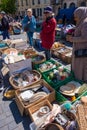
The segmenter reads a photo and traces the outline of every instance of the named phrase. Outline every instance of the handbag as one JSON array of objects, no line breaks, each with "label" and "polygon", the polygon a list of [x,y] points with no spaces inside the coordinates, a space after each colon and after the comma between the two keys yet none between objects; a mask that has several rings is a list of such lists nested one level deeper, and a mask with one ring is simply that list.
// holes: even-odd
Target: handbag
[{"label": "handbag", "polygon": [[24,27],[24,31],[27,32],[29,31],[29,27],[30,21],[27,21],[29,22],[25,24]]},{"label": "handbag", "polygon": [[87,49],[79,49],[74,52],[76,58],[85,57],[87,57]]}]

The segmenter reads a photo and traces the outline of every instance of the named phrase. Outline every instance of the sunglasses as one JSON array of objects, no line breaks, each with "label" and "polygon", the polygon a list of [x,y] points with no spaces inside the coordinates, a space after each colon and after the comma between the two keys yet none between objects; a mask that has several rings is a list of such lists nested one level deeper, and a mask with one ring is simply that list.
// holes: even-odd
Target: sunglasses
[{"label": "sunglasses", "polygon": [[44,12],[44,14],[48,14],[50,12]]}]

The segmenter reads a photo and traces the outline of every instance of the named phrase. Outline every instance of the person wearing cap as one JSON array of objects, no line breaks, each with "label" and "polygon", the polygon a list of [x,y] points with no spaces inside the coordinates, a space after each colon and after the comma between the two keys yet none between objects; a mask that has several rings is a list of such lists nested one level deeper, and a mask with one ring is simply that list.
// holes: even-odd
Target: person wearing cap
[{"label": "person wearing cap", "polygon": [[51,6],[47,6],[44,10],[44,17],[45,19],[42,25],[42,29],[40,35],[40,37],[42,42],[42,46],[44,49],[46,57],[46,60],[48,60],[52,57],[51,56],[50,50],[55,40],[55,35],[56,21],[53,14],[52,9],[52,7]]},{"label": "person wearing cap", "polygon": [[33,46],[33,33],[35,32],[36,26],[36,20],[34,16],[32,14],[32,9],[28,9],[27,12],[27,14],[24,18],[22,22],[23,28],[26,33],[27,33],[27,38],[28,36],[30,46]]},{"label": "person wearing cap", "polygon": [[3,11],[0,12],[1,25],[0,29],[3,33],[2,32],[3,40],[7,38],[8,39],[10,39],[9,34],[9,30],[8,32],[9,28],[9,21],[7,17],[5,12]]}]

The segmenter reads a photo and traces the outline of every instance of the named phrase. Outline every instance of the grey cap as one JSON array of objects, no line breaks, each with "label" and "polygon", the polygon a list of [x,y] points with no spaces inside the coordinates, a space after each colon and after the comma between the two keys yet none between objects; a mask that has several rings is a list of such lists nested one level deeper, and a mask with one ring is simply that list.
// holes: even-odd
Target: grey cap
[{"label": "grey cap", "polygon": [[3,11],[1,11],[0,14],[7,14]]}]

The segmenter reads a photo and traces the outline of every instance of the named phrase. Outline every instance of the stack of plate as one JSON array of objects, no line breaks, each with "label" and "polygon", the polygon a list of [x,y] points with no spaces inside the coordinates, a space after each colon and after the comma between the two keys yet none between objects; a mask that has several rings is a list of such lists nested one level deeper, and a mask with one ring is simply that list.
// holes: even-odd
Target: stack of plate
[{"label": "stack of plate", "polygon": [[81,86],[81,84],[75,81],[72,81],[70,82],[65,85],[61,86],[59,91],[63,94],[67,96],[74,96],[76,92],[77,94]]}]

